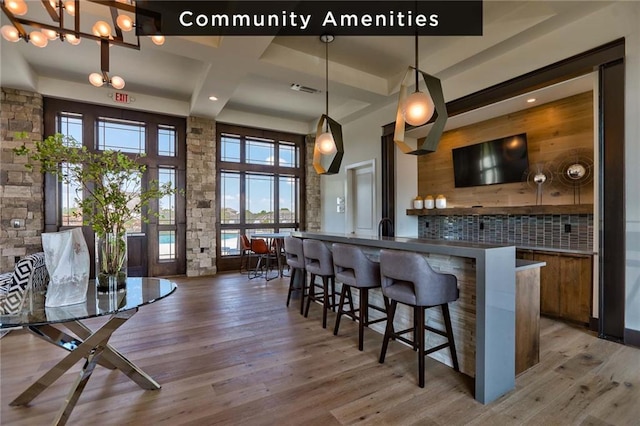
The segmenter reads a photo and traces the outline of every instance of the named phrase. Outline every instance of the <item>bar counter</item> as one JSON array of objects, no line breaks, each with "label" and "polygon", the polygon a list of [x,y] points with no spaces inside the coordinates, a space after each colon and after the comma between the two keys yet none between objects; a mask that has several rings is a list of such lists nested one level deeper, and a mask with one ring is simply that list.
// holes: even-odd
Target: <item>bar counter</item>
[{"label": "bar counter", "polygon": [[[399,237],[379,237],[307,232],[293,232],[294,237],[320,240],[329,243],[345,243],[362,247],[365,252],[373,256],[381,249],[405,250],[425,254],[434,270],[457,275],[461,298],[452,304],[452,317],[461,371],[475,378],[475,399],[484,404],[489,403],[515,388],[516,258],[515,246]],[[449,352],[445,350],[433,354],[446,354],[433,357],[448,364]],[[461,345],[457,344],[459,339],[463,341]],[[441,322],[435,317],[434,323]],[[531,267],[536,265],[526,264]]]}]

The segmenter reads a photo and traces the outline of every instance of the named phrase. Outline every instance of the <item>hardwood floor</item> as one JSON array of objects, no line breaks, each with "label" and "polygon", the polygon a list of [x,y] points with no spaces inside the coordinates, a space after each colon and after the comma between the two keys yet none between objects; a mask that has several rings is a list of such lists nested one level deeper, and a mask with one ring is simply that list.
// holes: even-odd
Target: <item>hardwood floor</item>
[{"label": "hardwood floor", "polygon": [[[331,332],[335,314],[331,315],[328,329],[321,329],[321,307],[312,305],[308,319],[299,315],[298,299],[287,309],[285,305],[288,280],[250,280],[236,273],[196,279],[178,279],[179,289],[166,299],[144,307],[113,336],[110,343],[162,384],[160,391],[144,391],[120,372],[97,367],[69,420],[70,425],[214,425],[263,425],[280,424],[331,425],[335,424],[428,425],[640,425],[640,350],[596,338],[586,330],[543,318],[540,363],[517,378],[516,389],[492,404],[482,405],[473,400],[473,380],[427,357],[425,389],[417,387],[417,355],[405,346],[391,341],[385,364],[378,363],[382,335],[366,329],[364,353],[357,350],[357,324],[344,319],[337,338]],[[82,363],[78,364],[26,407],[10,407],[9,402],[65,355],[61,350],[23,331],[14,331],[0,340],[1,425],[43,425],[51,423]],[[104,320],[94,319],[87,323],[98,325]]]}]

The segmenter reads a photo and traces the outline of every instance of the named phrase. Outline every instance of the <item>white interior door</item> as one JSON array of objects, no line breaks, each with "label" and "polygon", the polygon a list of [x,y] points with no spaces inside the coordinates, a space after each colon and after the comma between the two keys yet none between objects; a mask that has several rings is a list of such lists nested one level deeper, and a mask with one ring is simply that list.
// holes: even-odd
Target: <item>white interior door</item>
[{"label": "white interior door", "polygon": [[375,161],[371,160],[365,162],[354,164],[347,167],[347,198],[346,202],[347,218],[347,231],[359,235],[376,235],[377,231],[375,217],[376,219],[375,210],[376,203],[375,184],[376,180],[375,171]]}]

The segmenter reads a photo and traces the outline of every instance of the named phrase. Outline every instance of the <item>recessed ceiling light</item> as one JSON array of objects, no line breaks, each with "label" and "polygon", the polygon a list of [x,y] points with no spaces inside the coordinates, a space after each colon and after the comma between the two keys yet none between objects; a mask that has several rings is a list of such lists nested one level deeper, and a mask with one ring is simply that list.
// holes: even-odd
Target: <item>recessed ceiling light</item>
[{"label": "recessed ceiling light", "polygon": [[527,103],[532,103],[536,101],[536,98],[529,98],[528,100],[527,98]]},{"label": "recessed ceiling light", "polygon": [[209,100],[213,101],[217,101],[219,99],[215,96],[209,96]]}]

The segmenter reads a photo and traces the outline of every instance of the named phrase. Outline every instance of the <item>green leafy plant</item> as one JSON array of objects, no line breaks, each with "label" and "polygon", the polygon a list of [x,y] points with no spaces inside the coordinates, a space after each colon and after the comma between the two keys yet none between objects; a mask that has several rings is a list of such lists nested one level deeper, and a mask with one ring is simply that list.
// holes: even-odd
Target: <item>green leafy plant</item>
[{"label": "green leafy plant", "polygon": [[[143,214],[146,207],[152,199],[158,199],[177,192],[170,183],[159,185],[157,181],[151,181],[145,189],[141,187],[142,177],[147,167],[138,162],[139,156],[130,156],[118,151],[109,150],[93,152],[82,146],[73,138],[58,133],[35,143],[35,149],[24,146],[14,149],[15,154],[28,156],[27,168],[32,170],[35,163],[39,163],[42,172],[54,174],[61,182],[78,184],[87,196],[76,195],[75,199],[80,211],[73,214],[82,215],[83,223],[91,226],[97,237],[106,241],[110,237],[109,254],[103,258],[110,264],[99,265],[101,270],[111,275],[121,270],[124,261],[126,240],[124,238],[127,223],[140,219],[144,221],[149,221]],[[122,243],[114,243],[114,238]]]}]

